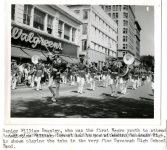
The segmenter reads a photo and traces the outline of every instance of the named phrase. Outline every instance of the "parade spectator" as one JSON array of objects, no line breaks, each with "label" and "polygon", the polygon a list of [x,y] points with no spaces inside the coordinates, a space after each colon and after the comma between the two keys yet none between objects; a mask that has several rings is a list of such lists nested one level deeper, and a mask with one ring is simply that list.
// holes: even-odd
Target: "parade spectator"
[{"label": "parade spectator", "polygon": [[12,78],[11,85],[12,90],[16,89],[16,86],[19,72],[19,68],[18,68],[16,60],[12,60],[11,69],[11,74]]}]

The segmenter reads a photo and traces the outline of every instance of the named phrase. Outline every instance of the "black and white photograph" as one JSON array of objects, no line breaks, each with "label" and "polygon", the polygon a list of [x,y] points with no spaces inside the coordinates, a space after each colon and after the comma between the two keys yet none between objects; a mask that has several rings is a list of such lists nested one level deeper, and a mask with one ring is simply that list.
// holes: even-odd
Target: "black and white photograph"
[{"label": "black and white photograph", "polygon": [[10,98],[10,118],[78,118],[129,119],[155,119],[155,110],[154,95],[156,88],[154,91],[155,55],[155,32],[154,17],[155,11],[154,6],[144,5],[114,5],[110,4],[99,5],[84,5],[79,4],[74,5],[38,4],[11,4],[11,48],[10,50],[11,56]]}]

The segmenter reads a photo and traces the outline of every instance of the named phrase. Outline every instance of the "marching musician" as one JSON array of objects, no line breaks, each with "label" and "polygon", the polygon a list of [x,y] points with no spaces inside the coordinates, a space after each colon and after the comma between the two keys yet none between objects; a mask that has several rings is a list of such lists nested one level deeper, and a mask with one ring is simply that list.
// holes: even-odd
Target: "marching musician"
[{"label": "marching musician", "polygon": [[35,77],[35,81],[37,84],[36,90],[38,91],[38,90],[42,89],[41,82],[41,78],[43,77],[44,73],[44,65],[42,63],[42,58],[41,60],[39,57],[38,62],[35,67],[36,68]]},{"label": "marching musician", "polygon": [[123,77],[123,84],[121,93],[125,95],[127,91],[128,83],[129,78],[129,74],[128,73],[124,76]]},{"label": "marching musician", "polygon": [[[59,96],[59,91],[60,87],[61,77],[60,77],[62,64],[60,59],[59,56],[60,55],[54,55],[54,56],[50,53],[48,56],[48,60],[50,64],[51,68],[50,73],[49,83],[48,87],[53,96],[52,98],[52,102],[56,102],[58,100],[56,100]],[[56,88],[56,94],[53,89],[53,84],[55,84]]]},{"label": "marching musician", "polygon": [[84,59],[82,58],[80,58],[80,61],[78,65],[78,81],[77,79],[78,83],[78,93],[82,94],[83,92],[83,90],[86,78],[86,68],[87,68],[85,64],[84,63]]},{"label": "marching musician", "polygon": [[105,63],[105,64],[102,68],[102,74],[103,74],[102,78],[103,82],[103,86],[106,87],[108,86],[109,75],[107,74],[109,73],[108,70],[107,63]]},{"label": "marching musician", "polygon": [[96,69],[95,63],[92,63],[91,67],[89,68],[90,70],[90,81],[91,87],[90,85],[90,90],[93,90],[94,92],[95,88],[95,78],[97,71],[97,67]]},{"label": "marching musician", "polygon": [[109,73],[110,71],[110,76],[109,85],[111,89],[111,96],[115,96],[117,91],[116,90],[116,86],[117,82],[116,78],[117,74],[115,66],[112,64],[110,64],[109,69],[110,70]]},{"label": "marching musician", "polygon": [[71,67],[69,67],[68,72],[70,79],[71,84],[69,85],[74,86],[75,84],[75,78],[76,72],[77,68],[76,70],[76,65],[75,64],[71,64]]}]

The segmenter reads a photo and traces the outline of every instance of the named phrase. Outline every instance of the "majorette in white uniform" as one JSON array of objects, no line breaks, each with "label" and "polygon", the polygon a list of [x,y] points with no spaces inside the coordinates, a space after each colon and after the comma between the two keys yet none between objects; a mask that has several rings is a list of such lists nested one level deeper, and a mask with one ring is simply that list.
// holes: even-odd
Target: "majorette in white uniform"
[{"label": "majorette in white uniform", "polygon": [[86,73],[86,65],[84,65],[84,60],[82,59],[80,59],[80,61],[78,65],[78,75],[77,79],[78,85],[78,93],[82,94],[83,92],[84,85],[86,76],[85,77]]}]

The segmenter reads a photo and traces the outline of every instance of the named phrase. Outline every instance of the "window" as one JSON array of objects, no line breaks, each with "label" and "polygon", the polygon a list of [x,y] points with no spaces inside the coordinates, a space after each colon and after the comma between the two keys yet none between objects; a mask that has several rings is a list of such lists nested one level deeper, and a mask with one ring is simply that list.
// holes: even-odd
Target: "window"
[{"label": "window", "polygon": [[128,33],[128,28],[123,28],[123,33],[126,34]]},{"label": "window", "polygon": [[91,43],[91,48],[94,49],[95,49],[95,45],[92,41]]},{"label": "window", "polygon": [[119,11],[121,11],[121,5],[119,5]]},{"label": "window", "polygon": [[87,48],[87,40],[82,40],[82,50],[86,50]]},{"label": "window", "polygon": [[123,44],[123,49],[127,49],[127,44]]},{"label": "window", "polygon": [[114,12],[112,15],[113,20],[114,18],[115,20],[115,16],[116,16]]},{"label": "window", "polygon": [[127,42],[128,37],[127,36],[123,36],[123,42]]},{"label": "window", "polygon": [[52,18],[49,14],[48,16],[47,25],[47,32],[50,34],[52,34],[53,28],[53,16]]},{"label": "window", "polygon": [[118,18],[118,13],[114,14],[117,16],[114,17]]},{"label": "window", "polygon": [[71,27],[69,25],[65,24],[64,29],[64,39],[69,40],[70,40],[70,31]]},{"label": "window", "polygon": [[75,13],[78,14],[80,13],[80,10],[74,10]]},{"label": "window", "polygon": [[23,23],[27,25],[30,25],[31,13],[32,6],[28,5],[24,5],[24,10],[23,19]]},{"label": "window", "polygon": [[115,21],[118,26],[118,20],[115,20]]},{"label": "window", "polygon": [[14,20],[15,18],[15,5],[13,3],[11,6],[11,19]]},{"label": "window", "polygon": [[124,12],[123,14],[123,18],[129,19],[128,18],[128,13]]},{"label": "window", "polygon": [[87,35],[87,28],[88,24],[83,24],[82,26],[83,28],[82,33],[83,35]]},{"label": "window", "polygon": [[87,10],[83,10],[83,17],[84,21],[86,19],[88,19],[88,11]]},{"label": "window", "polygon": [[76,34],[76,29],[73,28],[72,31],[72,41],[75,42]]},{"label": "window", "polygon": [[34,28],[41,29],[39,30],[44,30],[44,22],[45,14],[39,10],[38,9],[34,9],[34,25],[33,23]]},{"label": "window", "polygon": [[128,6],[126,5],[124,5],[123,8],[123,10],[128,10]]},{"label": "window", "polygon": [[95,45],[95,50],[97,50],[98,52],[99,47],[96,43]]},{"label": "window", "polygon": [[106,6],[106,11],[111,11],[111,6]]},{"label": "window", "polygon": [[118,5],[116,5],[115,10],[118,11]]},{"label": "window", "polygon": [[116,9],[116,5],[113,5],[113,11],[117,10]]},{"label": "window", "polygon": [[128,21],[127,20],[123,20],[123,26],[128,26]]},{"label": "window", "polygon": [[58,37],[60,37],[61,39],[62,35],[62,31],[63,23],[60,19],[59,21],[58,28]]},{"label": "window", "polygon": [[96,14],[96,18],[94,19],[96,19],[96,23],[99,24],[99,18]]}]

